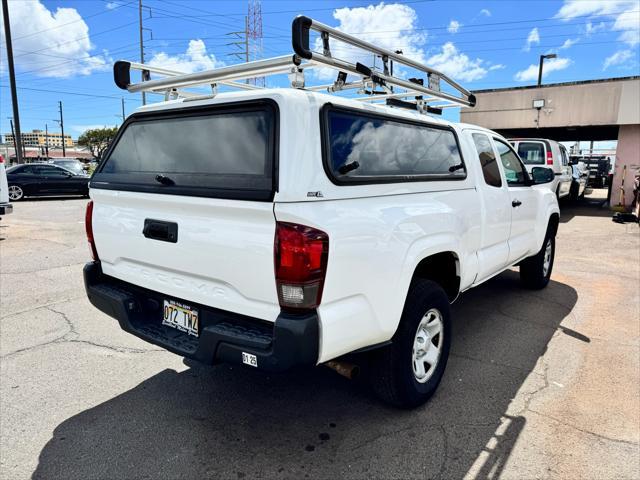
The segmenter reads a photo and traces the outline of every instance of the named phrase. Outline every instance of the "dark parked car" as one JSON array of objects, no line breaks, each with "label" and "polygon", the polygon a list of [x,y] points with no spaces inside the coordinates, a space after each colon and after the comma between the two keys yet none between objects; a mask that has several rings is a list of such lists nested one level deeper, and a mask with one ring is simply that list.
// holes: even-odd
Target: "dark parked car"
[{"label": "dark parked car", "polygon": [[84,167],[83,163],[75,159],[56,159],[49,162],[57,166],[59,166],[71,171],[76,174],[81,175],[86,173],[86,169]]},{"label": "dark parked car", "polygon": [[7,169],[7,176],[9,197],[11,201],[16,201],[28,196],[69,195],[79,195],[88,196],[88,187],[89,177],[85,175],[79,175],[67,169],[51,164],[37,164],[17,165]]}]

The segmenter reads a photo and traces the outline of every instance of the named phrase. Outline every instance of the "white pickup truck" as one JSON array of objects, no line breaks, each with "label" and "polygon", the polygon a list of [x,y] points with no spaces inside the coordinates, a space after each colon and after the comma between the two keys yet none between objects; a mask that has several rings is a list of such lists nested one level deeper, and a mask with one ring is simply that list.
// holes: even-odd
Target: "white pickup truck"
[{"label": "white pickup truck", "polygon": [[384,400],[402,407],[414,407],[428,400],[443,376],[451,342],[450,304],[461,293],[518,264],[523,285],[537,289],[546,287],[552,270],[559,213],[556,197],[545,184],[553,180],[552,170],[534,167],[531,177],[507,140],[491,131],[471,125],[452,123],[415,112],[299,89],[280,88],[223,93],[202,98],[179,99],[142,107],[128,118],[91,180],[85,226],[94,259],[84,269],[86,292],[94,306],[118,320],[124,330],[178,354],[206,363],[233,362],[269,371],[282,371],[298,365],[321,365],[350,353],[371,350],[374,388]]}]

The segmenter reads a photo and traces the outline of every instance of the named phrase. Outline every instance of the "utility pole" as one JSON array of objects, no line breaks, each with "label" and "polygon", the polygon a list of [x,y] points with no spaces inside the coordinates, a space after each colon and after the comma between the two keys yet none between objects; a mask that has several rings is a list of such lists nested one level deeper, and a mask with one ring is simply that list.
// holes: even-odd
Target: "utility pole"
[{"label": "utility pole", "polygon": [[121,98],[121,103],[122,119],[123,124],[124,122],[126,117],[125,114],[125,103],[124,98]]},{"label": "utility pole", "polygon": [[248,16],[245,16],[245,60],[248,64],[249,60],[249,21]]},{"label": "utility pole", "polygon": [[10,116],[9,118],[10,120],[10,124],[13,138],[14,148],[14,152],[16,156],[16,159],[18,159],[18,145],[14,128],[13,120]]},{"label": "utility pole", "polygon": [[[140,60],[143,65],[145,61],[144,58],[143,30],[143,25],[142,4],[142,0],[139,0],[139,32],[140,54]],[[142,91],[142,104],[146,106],[146,95],[144,91]],[[145,79],[145,72],[141,72],[141,78],[143,82]]]},{"label": "utility pole", "polygon": [[[249,62],[250,55],[249,54],[249,20],[248,16],[245,16],[245,31],[230,32],[226,35],[235,35],[237,40],[226,44],[235,46],[239,48],[243,48],[245,50],[243,52],[239,51],[234,52],[226,55],[235,57],[242,61],[243,57],[245,62]],[[249,84],[249,78],[245,79],[245,83]]]},{"label": "utility pole", "polygon": [[48,130],[48,124],[45,124],[45,149],[47,160],[49,159],[49,149]]},{"label": "utility pole", "polygon": [[16,154],[16,159],[18,163],[22,163],[23,159],[22,150],[22,142],[19,117],[18,99],[17,94],[13,56],[12,42],[10,28],[10,24],[8,6],[8,0],[2,0],[3,17],[7,55],[7,61],[9,69],[10,87],[12,97],[13,117],[15,121],[14,142]]},{"label": "utility pole", "polygon": [[60,118],[59,123],[60,123],[62,138],[62,147],[63,157],[66,157],[65,139],[64,132],[63,112],[62,107],[62,103],[63,102],[59,101],[59,110]]}]

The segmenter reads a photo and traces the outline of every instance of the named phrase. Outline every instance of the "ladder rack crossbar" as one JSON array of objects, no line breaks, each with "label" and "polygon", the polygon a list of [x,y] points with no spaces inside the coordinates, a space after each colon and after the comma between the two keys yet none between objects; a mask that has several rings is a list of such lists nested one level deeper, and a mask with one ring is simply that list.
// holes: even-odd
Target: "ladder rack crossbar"
[{"label": "ladder rack crossbar", "polygon": [[[192,73],[183,73],[161,67],[126,61],[117,61],[114,66],[114,78],[117,86],[130,92],[146,92],[159,93],[174,97],[196,98],[203,95],[180,90],[187,87],[208,86],[212,88],[211,96],[217,94],[217,85],[246,90],[255,90],[263,87],[236,81],[269,75],[289,73],[292,87],[312,91],[326,91],[331,93],[358,88],[358,93],[367,95],[356,100],[367,102],[417,97],[416,102],[422,105],[436,101],[446,101],[442,106],[434,105],[434,109],[476,105],[474,95],[445,74],[405,56],[377,46],[346,33],[304,16],[297,16],[292,25],[292,46],[295,54],[279,56]],[[363,65],[336,58],[331,54],[330,43],[331,39],[339,41],[381,57],[384,65],[383,72]],[[338,72],[337,79],[333,84],[317,85],[305,85],[304,73],[307,68],[327,67]],[[393,68],[388,68],[392,61],[426,74],[426,79],[407,79],[392,75]],[[309,49],[309,36],[311,30],[320,33],[323,43],[322,53]],[[131,83],[131,69],[143,72],[141,83]],[[441,81],[458,94],[441,91],[439,85]],[[347,82],[347,75],[355,76],[358,80]],[[164,77],[150,79],[151,72]],[[394,91],[394,86],[405,91]]]}]

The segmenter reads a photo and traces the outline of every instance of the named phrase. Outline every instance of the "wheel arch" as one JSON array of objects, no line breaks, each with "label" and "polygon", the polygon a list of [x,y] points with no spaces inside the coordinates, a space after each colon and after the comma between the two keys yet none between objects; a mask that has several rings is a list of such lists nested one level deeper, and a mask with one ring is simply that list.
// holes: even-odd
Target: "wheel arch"
[{"label": "wheel arch", "polygon": [[421,259],[417,264],[414,269],[411,281],[413,282],[416,278],[431,280],[440,285],[448,296],[450,303],[456,299],[460,292],[461,268],[459,255],[454,251],[449,250],[430,254]]}]

